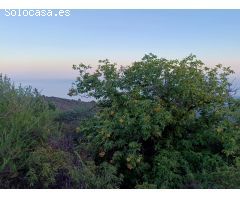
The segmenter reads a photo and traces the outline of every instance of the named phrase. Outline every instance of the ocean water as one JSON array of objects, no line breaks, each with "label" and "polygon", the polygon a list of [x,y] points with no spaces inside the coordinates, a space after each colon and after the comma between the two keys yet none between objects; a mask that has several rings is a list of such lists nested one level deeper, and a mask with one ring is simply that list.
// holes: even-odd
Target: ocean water
[{"label": "ocean water", "polygon": [[[27,86],[31,85],[34,88],[39,89],[37,90],[41,92],[40,93],[47,96],[51,96],[69,99],[73,99],[77,100],[80,99],[83,101],[91,101],[94,99],[92,98],[87,98],[84,96],[71,97],[67,95],[70,88],[71,88],[73,80],[67,79],[45,79],[42,80],[16,80],[13,82],[17,85],[21,84],[23,86]],[[238,90],[237,95],[236,93],[235,97],[240,98],[240,90]],[[235,88],[240,88],[235,85],[234,89]]]},{"label": "ocean water", "polygon": [[21,84],[23,87],[32,86],[32,87],[37,89],[41,94],[47,96],[51,96],[69,99],[73,99],[77,100],[80,99],[83,101],[90,101],[93,99],[81,96],[71,97],[67,95],[70,88],[71,88],[73,80],[62,79],[50,80],[46,80],[42,79],[44,80],[15,80],[14,83],[16,86]]}]

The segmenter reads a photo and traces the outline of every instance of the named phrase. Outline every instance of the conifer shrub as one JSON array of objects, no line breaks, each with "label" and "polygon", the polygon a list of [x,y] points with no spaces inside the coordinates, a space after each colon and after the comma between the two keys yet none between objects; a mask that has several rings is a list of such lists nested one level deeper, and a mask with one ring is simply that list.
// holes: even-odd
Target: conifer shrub
[{"label": "conifer shrub", "polygon": [[[61,127],[57,122],[62,118],[63,114],[56,110],[55,106],[49,102],[35,90],[30,87],[17,87],[5,76],[0,75],[0,188],[92,188],[118,188],[120,184],[119,179],[115,168],[104,163],[99,166],[95,166],[94,162],[88,159],[83,160],[80,156],[82,152],[78,149],[74,147],[74,142],[68,136],[64,135],[70,133],[63,133]],[[79,116],[82,117],[81,111],[72,114],[66,113],[67,118],[66,123]]]},{"label": "conifer shrub", "polygon": [[[48,142],[48,137],[54,137],[58,138],[59,132],[58,126],[53,120],[55,116],[54,112],[44,100],[37,90],[35,90],[30,87],[17,87],[13,85],[8,77],[0,75],[0,188],[26,188],[46,186],[54,182],[54,177],[57,173],[57,169],[61,168],[63,161],[64,153],[49,151]],[[47,159],[51,160],[50,165],[44,161]],[[32,172],[36,172],[34,178]],[[42,165],[40,169],[38,165]],[[40,185],[38,181],[42,182]]]}]

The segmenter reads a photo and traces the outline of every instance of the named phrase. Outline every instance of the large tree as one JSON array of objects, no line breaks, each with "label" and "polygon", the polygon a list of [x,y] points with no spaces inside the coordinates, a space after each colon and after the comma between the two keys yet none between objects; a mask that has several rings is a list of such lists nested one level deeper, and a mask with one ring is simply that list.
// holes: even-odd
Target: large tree
[{"label": "large tree", "polygon": [[[181,60],[167,60],[150,54],[144,56],[142,60],[125,67],[118,67],[107,60],[99,61],[99,66],[95,68],[82,64],[73,66],[74,69],[79,71],[79,75],[73,87],[70,91],[70,95],[76,95],[83,94],[95,98],[98,104],[99,112],[91,119],[80,125],[80,132],[86,135],[85,139],[97,165],[107,163],[115,167],[119,175],[123,177],[122,188],[189,188],[193,187],[204,188],[238,187],[240,183],[240,175],[238,171],[239,159],[239,115],[235,114],[239,112],[239,102],[232,97],[231,85],[227,77],[234,72],[229,68],[219,65],[212,67],[207,67],[199,60],[195,56],[191,55]],[[235,178],[233,182],[229,182],[230,175]]]}]

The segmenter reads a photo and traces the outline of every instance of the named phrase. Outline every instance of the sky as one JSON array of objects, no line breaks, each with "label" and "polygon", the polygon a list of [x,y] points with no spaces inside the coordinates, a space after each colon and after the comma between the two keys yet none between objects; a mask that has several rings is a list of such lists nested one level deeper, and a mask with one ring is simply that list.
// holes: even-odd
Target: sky
[{"label": "sky", "polygon": [[71,10],[70,16],[66,17],[8,17],[4,16],[4,10],[0,10],[0,73],[6,74],[16,83],[20,83],[38,88],[44,95],[68,98],[68,90],[77,75],[76,71],[72,70],[72,65],[82,63],[96,65],[98,60],[107,58],[121,65],[127,65],[134,61],[141,59],[146,53],[153,53],[161,57],[171,59],[187,57],[192,52],[207,65],[212,66],[220,63],[227,66],[231,66],[236,73],[233,78],[234,82],[234,87],[240,87],[240,10]]}]

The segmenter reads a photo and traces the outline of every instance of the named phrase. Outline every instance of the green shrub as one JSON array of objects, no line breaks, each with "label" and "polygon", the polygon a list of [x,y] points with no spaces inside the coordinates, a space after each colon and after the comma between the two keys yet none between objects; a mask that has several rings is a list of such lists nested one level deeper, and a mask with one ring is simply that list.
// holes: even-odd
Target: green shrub
[{"label": "green shrub", "polygon": [[[60,150],[54,149],[50,147],[41,147],[32,152],[30,156],[29,155],[28,166],[29,170],[26,175],[28,183],[30,187],[43,188],[52,188],[56,187],[56,188],[60,187],[60,183],[57,182],[57,177],[64,174],[60,174],[65,172],[65,176],[70,177],[70,175],[72,168],[71,156],[70,154]],[[65,185],[65,187],[69,187],[69,185]]]},{"label": "green shrub", "polygon": [[27,174],[31,171],[34,166],[29,166],[29,161],[33,155],[35,156],[36,150],[46,144],[49,137],[58,134],[58,126],[53,122],[54,116],[54,112],[50,110],[48,105],[37,91],[32,89],[29,87],[24,88],[22,87],[15,87],[7,77],[0,76],[0,188],[17,188],[32,187],[33,182],[28,186]]},{"label": "green shrub", "polygon": [[117,175],[117,169],[113,166],[106,162],[102,163],[98,166],[97,167],[93,161],[88,161],[83,164],[81,169],[77,171],[73,171],[75,174],[75,180],[77,176],[77,179],[75,185],[76,183],[82,187],[79,188],[90,189],[114,189],[119,188],[121,184],[122,178]]},{"label": "green shrub", "polygon": [[0,75],[0,188],[115,188],[119,187],[120,183],[116,173],[116,168],[103,162],[100,166],[95,166],[93,162],[82,160],[78,153],[74,152],[74,146],[73,141],[62,133],[55,121],[71,122],[73,120],[79,120],[87,114],[79,110],[73,111],[72,113],[60,114],[51,103],[47,102],[38,92],[30,87],[15,87],[8,78]]},{"label": "green shrub", "polygon": [[[74,86],[70,91],[71,95],[86,94],[97,99],[99,108],[99,112],[91,119],[81,124],[80,129],[85,136],[88,149],[92,154],[97,166],[107,163],[117,169],[118,176],[123,175],[122,188],[148,187],[167,188],[180,188],[233,187],[232,183],[228,186],[231,172],[236,169],[235,159],[239,157],[240,148],[239,113],[239,102],[231,97],[230,84],[227,77],[234,72],[230,68],[219,65],[210,68],[205,66],[202,62],[192,55],[182,60],[174,60],[160,59],[152,53],[144,57],[141,61],[135,62],[130,66],[125,68],[119,68],[107,60],[101,61],[98,67],[95,71],[89,66],[82,64],[72,67],[80,73]],[[225,178],[218,178],[222,171]],[[217,178],[219,182],[211,182]]]}]

